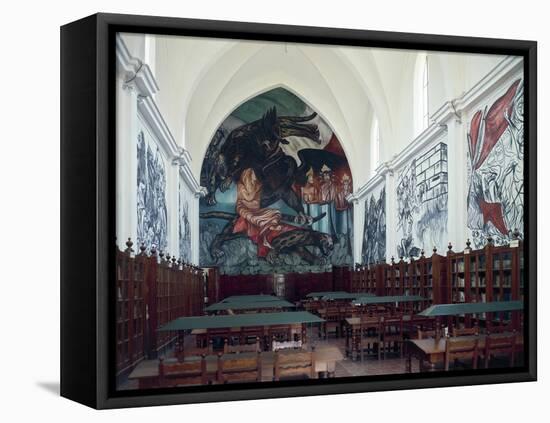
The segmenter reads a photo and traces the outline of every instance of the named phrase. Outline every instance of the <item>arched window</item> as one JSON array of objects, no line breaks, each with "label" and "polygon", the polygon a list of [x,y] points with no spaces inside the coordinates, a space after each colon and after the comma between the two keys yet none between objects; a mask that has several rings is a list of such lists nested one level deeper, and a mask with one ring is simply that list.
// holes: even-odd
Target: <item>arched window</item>
[{"label": "arched window", "polygon": [[429,124],[429,72],[428,55],[424,53],[418,56],[415,72],[415,78],[414,95],[415,99],[414,103],[415,131],[415,135],[418,135],[428,128]]},{"label": "arched window", "polygon": [[371,168],[371,176],[374,175],[376,169],[380,163],[380,131],[378,118],[375,117],[373,120],[371,132],[371,162],[370,160]]}]

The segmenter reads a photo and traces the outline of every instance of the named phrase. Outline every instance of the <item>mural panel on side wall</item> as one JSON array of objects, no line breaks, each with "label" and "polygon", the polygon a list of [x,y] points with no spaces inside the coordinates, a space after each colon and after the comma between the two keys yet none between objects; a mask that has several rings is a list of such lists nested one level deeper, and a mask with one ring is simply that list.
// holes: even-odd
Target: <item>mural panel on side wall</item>
[{"label": "mural panel on side wall", "polygon": [[362,264],[368,264],[386,260],[386,197],[385,186],[383,186],[379,193],[373,192],[365,201],[365,218],[362,249]]},{"label": "mural panel on side wall", "polygon": [[[137,236],[138,244],[144,243],[148,249],[154,244],[158,249],[166,250],[167,245],[167,216],[166,193],[166,178],[165,165],[159,149],[153,143],[153,149],[150,144],[146,141],[145,133],[142,129],[138,134],[137,145]],[[156,147],[155,152],[153,150]]]},{"label": "mural panel on side wall", "polygon": [[220,266],[222,272],[229,274],[283,273],[290,272],[323,271],[332,265],[352,264],[352,206],[345,198],[352,190],[352,177],[346,157],[339,141],[326,122],[297,96],[282,88],[276,88],[247,101],[235,110],[218,128],[206,152],[201,171],[201,185],[207,188],[208,194],[200,201],[200,266]]},{"label": "mural panel on side wall", "polygon": [[397,201],[397,235],[398,239],[397,252],[400,257],[419,257],[422,249],[429,251],[434,247],[441,251],[447,244],[448,189],[447,172],[447,145],[441,142],[413,160],[398,172],[396,191]]},{"label": "mural panel on side wall", "polygon": [[190,194],[185,185],[180,178],[179,185],[179,250],[181,259],[185,262],[189,263],[192,261],[191,246],[191,229],[189,215],[189,198]]},{"label": "mural panel on side wall", "polygon": [[472,242],[477,249],[485,245],[489,236],[493,238],[496,245],[507,244],[517,229],[522,239],[524,230],[523,221],[524,194],[523,187],[523,165],[524,161],[523,146],[524,142],[523,127],[523,83],[519,78],[507,88],[509,89],[490,106],[476,112],[471,119],[468,137],[468,207],[467,226],[471,230]]}]

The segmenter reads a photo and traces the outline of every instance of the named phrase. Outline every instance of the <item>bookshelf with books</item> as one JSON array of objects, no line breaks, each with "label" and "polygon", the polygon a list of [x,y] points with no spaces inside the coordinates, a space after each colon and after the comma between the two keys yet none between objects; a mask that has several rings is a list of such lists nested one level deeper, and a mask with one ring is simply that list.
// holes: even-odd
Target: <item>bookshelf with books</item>
[{"label": "bookshelf with books", "polygon": [[[522,242],[516,239],[507,245],[495,246],[490,237],[486,246],[481,249],[473,250],[468,239],[466,247],[462,252],[455,253],[450,244],[447,256],[448,289],[447,303],[466,303],[523,300],[523,293],[522,276],[523,272],[522,259]],[[477,316],[462,316],[465,325],[479,324],[491,331],[500,331],[506,328],[520,329],[520,312],[501,312],[499,313],[482,313]]]}]

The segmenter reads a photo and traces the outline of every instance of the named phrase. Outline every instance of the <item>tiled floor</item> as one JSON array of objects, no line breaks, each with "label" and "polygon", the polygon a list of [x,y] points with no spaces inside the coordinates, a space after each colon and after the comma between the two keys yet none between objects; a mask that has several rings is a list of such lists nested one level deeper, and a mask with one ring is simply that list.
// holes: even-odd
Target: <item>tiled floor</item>
[{"label": "tiled floor", "polygon": [[[387,354],[386,358],[378,359],[377,355],[365,356],[363,361],[359,360],[353,360],[349,357],[345,357],[345,338],[336,338],[332,337],[327,340],[319,340],[317,337],[309,338],[313,340],[313,344],[317,347],[327,344],[338,347],[344,357],[344,359],[336,363],[335,374],[336,377],[364,376],[373,375],[396,374],[401,374],[406,373],[406,362],[405,358],[400,358],[398,353]],[[413,361],[412,366],[412,372],[419,372],[418,364]]]},{"label": "tiled floor", "polygon": [[[309,340],[307,347],[314,345],[316,349],[321,350],[325,345],[336,346],[342,354],[343,359],[336,362],[335,369],[335,377],[345,377],[392,374],[401,374],[406,373],[405,358],[400,358],[398,354],[390,354],[385,358],[378,360],[377,355],[365,357],[364,361],[358,360],[353,360],[349,357],[345,357],[345,338],[338,338],[332,337],[327,340],[321,339],[317,336],[317,331],[310,331],[308,336]],[[262,381],[273,381],[273,358],[271,353],[263,354]],[[137,389],[137,382],[125,379],[119,382],[119,389]],[[413,372],[419,372],[418,363],[413,360],[412,367]],[[170,350],[165,352],[166,357],[170,357],[172,354]],[[186,339],[186,345],[192,343],[192,338]]]}]

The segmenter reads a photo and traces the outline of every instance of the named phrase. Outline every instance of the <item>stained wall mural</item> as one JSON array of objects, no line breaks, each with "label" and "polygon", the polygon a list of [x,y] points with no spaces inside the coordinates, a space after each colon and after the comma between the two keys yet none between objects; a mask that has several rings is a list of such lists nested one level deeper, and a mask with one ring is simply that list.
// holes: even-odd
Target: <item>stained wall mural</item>
[{"label": "stained wall mural", "polygon": [[386,256],[386,198],[385,185],[381,188],[370,194],[365,201],[365,219],[363,235],[362,252],[362,263],[367,264],[374,263],[385,260]]},{"label": "stained wall mural", "polygon": [[208,194],[200,201],[200,265],[205,266],[220,266],[222,272],[229,274],[279,273],[309,271],[323,271],[332,265],[352,264],[353,206],[347,202],[346,196],[352,192],[352,177],[348,163],[339,141],[326,122],[297,96],[282,88],[275,88],[248,101],[236,109],[220,126],[213,137],[202,164],[201,185],[207,188]]},{"label": "stained wall mural", "polygon": [[435,245],[440,251],[444,249],[448,242],[447,238],[448,198],[447,163],[447,144],[440,142],[421,155],[414,159],[398,172],[396,183],[397,209],[397,252],[400,257],[420,256],[421,250],[430,251]]},{"label": "stained wall mural", "polygon": [[137,139],[137,236],[138,244],[143,242],[149,249],[153,244],[158,249],[166,249],[167,245],[167,221],[166,188],[166,174],[164,161],[158,147],[152,143],[147,142],[145,132],[140,129]]},{"label": "stained wall mural", "polygon": [[179,205],[178,209],[179,219],[179,231],[178,235],[179,241],[179,253],[180,257],[183,261],[188,263],[192,262],[191,241],[190,209],[190,203],[189,199],[190,195],[189,191],[180,178],[179,185],[179,191],[178,195]]},{"label": "stained wall mural", "polygon": [[524,142],[523,127],[523,82],[519,79],[510,85],[501,97],[485,108],[476,112],[471,119],[467,140],[468,144],[468,208],[467,223],[474,246],[479,249],[485,245],[489,236],[493,238],[496,245],[506,244],[516,229],[522,239],[524,230],[523,221],[524,194],[523,187]]}]

